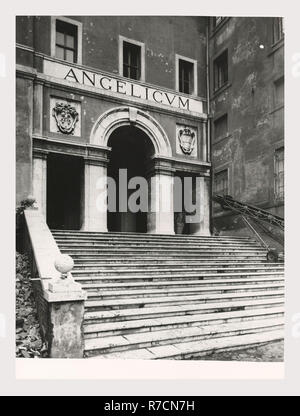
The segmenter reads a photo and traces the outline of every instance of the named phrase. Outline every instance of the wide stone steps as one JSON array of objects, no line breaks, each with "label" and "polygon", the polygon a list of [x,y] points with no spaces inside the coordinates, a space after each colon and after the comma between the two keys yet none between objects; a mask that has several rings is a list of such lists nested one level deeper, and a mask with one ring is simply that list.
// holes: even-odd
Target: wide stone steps
[{"label": "wide stone steps", "polygon": [[72,275],[87,291],[83,328],[85,340],[85,356],[102,358],[185,359],[225,348],[240,348],[282,338],[284,297],[284,268],[282,264],[266,262],[267,250],[250,237],[202,237],[183,235],[157,235],[130,233],[98,233],[54,230],[54,235],[62,253],[71,255],[75,263]]},{"label": "wide stone steps", "polygon": [[281,307],[284,305],[284,301],[283,297],[278,297],[276,298],[250,299],[205,303],[173,305],[140,308],[122,309],[94,311],[86,309],[85,316],[85,322],[86,324],[98,322],[106,323],[107,322],[115,322],[154,318],[161,318],[173,316],[178,316],[200,314],[225,312],[232,311],[238,311],[242,310],[277,307]]},{"label": "wide stone steps", "polygon": [[186,328],[156,331],[147,333],[137,334],[116,335],[111,337],[90,338],[85,340],[85,355],[89,356],[96,353],[103,354],[123,351],[127,351],[131,349],[150,348],[154,346],[168,345],[175,343],[193,342],[198,341],[200,345],[202,340],[221,337],[230,337],[240,335],[249,334],[282,329],[284,322],[283,318],[277,318],[275,319],[270,319],[241,322],[235,323],[215,324]]},{"label": "wide stone steps", "polygon": [[175,328],[182,328],[212,324],[220,324],[234,322],[246,321],[256,319],[264,319],[282,317],[284,312],[284,307],[270,307],[263,309],[258,309],[240,310],[227,312],[211,313],[204,313],[191,315],[173,316],[149,319],[140,319],[127,321],[123,321],[100,323],[92,323],[84,325],[84,331],[86,339],[90,338],[139,333],[151,332],[156,331]]},{"label": "wide stone steps", "polygon": [[283,339],[284,335],[283,330],[278,330],[276,331],[271,331],[226,337],[222,336],[206,340],[177,343],[176,342],[166,345],[147,348],[133,349],[114,353],[100,354],[93,356],[91,353],[91,357],[101,359],[138,359],[142,360],[157,359],[184,359],[189,360],[202,357],[217,351],[219,352],[231,350],[235,350],[264,345],[273,342]]}]

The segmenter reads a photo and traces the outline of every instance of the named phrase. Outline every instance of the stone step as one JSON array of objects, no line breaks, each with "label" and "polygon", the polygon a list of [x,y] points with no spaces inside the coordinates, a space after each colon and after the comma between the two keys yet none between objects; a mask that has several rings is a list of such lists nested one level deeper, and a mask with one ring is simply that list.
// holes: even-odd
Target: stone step
[{"label": "stone step", "polygon": [[158,274],[172,274],[180,272],[192,274],[205,273],[214,273],[243,272],[269,272],[276,271],[284,273],[284,269],[282,266],[270,267],[263,265],[260,267],[248,267],[245,265],[242,267],[230,267],[226,268],[222,267],[201,267],[201,264],[192,266],[188,264],[176,265],[160,265],[158,268],[157,265],[151,265],[143,267],[135,267],[135,265],[127,264],[127,267],[122,267],[114,265],[113,267],[109,265],[90,264],[80,263],[76,262],[73,270],[80,271],[95,270],[106,274],[104,275],[117,274],[139,274],[146,273],[147,275]]},{"label": "stone step", "polygon": [[102,251],[89,251],[91,252],[82,251],[79,249],[75,251],[73,250],[64,249],[60,252],[71,255],[73,257],[76,253],[80,253],[81,258],[85,255],[90,257],[92,255],[99,259],[107,259],[107,261],[111,261],[111,259],[121,259],[125,261],[132,260],[130,261],[136,260],[143,261],[141,260],[162,259],[162,260],[176,258],[177,260],[181,259],[182,261],[193,260],[224,260],[234,261],[239,260],[253,260],[257,261],[259,259],[266,261],[266,253],[263,252],[259,253],[245,253],[241,254],[227,253],[210,253],[212,252],[204,253],[203,252],[197,253],[172,253],[172,255],[160,252],[152,253],[134,253],[130,252],[126,253],[116,251],[116,252],[109,253]]},{"label": "stone step", "polygon": [[137,241],[133,242],[127,241],[119,241],[113,242],[102,240],[93,240],[85,239],[87,240],[76,239],[72,240],[62,239],[56,239],[57,244],[60,246],[66,246],[70,247],[79,245],[82,247],[91,246],[116,248],[129,247],[133,249],[141,247],[147,247],[162,248],[162,249],[171,247],[176,248],[180,248],[184,247],[189,248],[193,247],[210,249],[211,248],[223,248],[227,250],[231,249],[240,248],[249,248],[253,249],[262,247],[258,243],[254,242],[241,243],[239,242],[232,243],[228,242],[199,242],[195,243],[191,242],[173,242],[169,241],[165,242],[145,242]]},{"label": "stone step", "polygon": [[162,269],[169,268],[176,269],[202,267],[200,268],[215,269],[221,269],[226,268],[226,270],[231,269],[243,268],[252,269],[273,269],[284,270],[284,265],[279,263],[259,262],[225,262],[215,264],[211,262],[203,262],[202,260],[185,262],[185,261],[175,259],[164,261],[158,261],[154,263],[153,261],[135,262],[128,262],[128,261],[117,264],[103,261],[98,261],[97,258],[86,258],[80,259],[76,256],[76,262],[75,267],[85,266],[86,267],[97,267],[108,269],[112,269],[121,270],[125,268],[144,269]]},{"label": "stone step", "polygon": [[174,316],[150,319],[140,319],[127,321],[100,323],[84,324],[84,329],[85,339],[90,338],[129,334],[134,333],[139,333],[159,331],[165,329],[189,327],[212,324],[220,324],[232,322],[238,322],[259,319],[282,317],[284,313],[284,307],[269,307],[271,308],[242,310],[227,312],[204,313],[191,315]]},{"label": "stone step", "polygon": [[118,257],[114,255],[103,255],[88,253],[86,254],[77,252],[79,253],[70,253],[75,262],[98,261],[102,264],[104,263],[108,265],[118,265],[130,262],[132,264],[144,262],[146,264],[150,262],[157,265],[164,264],[188,264],[194,262],[199,262],[203,265],[224,265],[222,266],[237,264],[243,264],[247,265],[255,263],[256,264],[263,264],[267,265],[268,263],[265,255],[252,257],[248,258],[243,256],[237,256],[209,257],[191,256],[183,258],[167,256],[161,257],[163,256],[124,256],[122,255]]},{"label": "stone step", "polygon": [[116,247],[104,245],[100,246],[96,245],[90,245],[82,247],[77,244],[73,246],[65,245],[60,245],[59,248],[64,251],[68,250],[89,252],[91,251],[95,252],[116,253],[114,252],[123,253],[147,253],[149,252],[154,253],[161,252],[165,254],[172,253],[172,254],[199,253],[219,254],[221,253],[232,254],[245,253],[256,254],[265,253],[266,249],[262,247],[248,248],[249,247],[240,248],[242,247],[232,248],[228,249],[220,247],[214,248],[198,248],[194,246],[190,248],[183,246],[177,248],[169,247],[164,248],[160,250],[159,247],[154,247],[140,246],[134,249],[134,252],[131,247],[125,246],[120,247]]},{"label": "stone step", "polygon": [[133,290],[138,289],[150,289],[148,288],[161,289],[177,288],[186,287],[203,287],[226,286],[233,284],[238,284],[251,285],[261,283],[267,283],[271,284],[276,283],[284,283],[284,277],[269,278],[271,277],[260,278],[242,279],[232,279],[194,280],[163,281],[149,282],[131,282],[121,283],[117,282],[107,283],[85,283],[83,279],[80,282],[84,290],[91,291],[95,290],[96,291],[110,290],[112,292],[123,289],[129,289]]},{"label": "stone step", "polygon": [[115,282],[127,282],[144,281],[142,282],[151,281],[175,280],[190,279],[198,279],[202,280],[207,279],[221,278],[224,279],[238,277],[248,278],[261,277],[283,277],[283,271],[259,272],[253,273],[249,272],[225,273],[186,273],[183,271],[179,273],[165,274],[161,273],[156,275],[149,275],[145,273],[138,275],[118,275],[120,274],[112,275],[106,275],[105,272],[101,273],[101,272],[86,270],[73,270],[72,274],[75,280],[79,282],[83,279],[92,281],[96,280],[104,283]]},{"label": "stone step", "polygon": [[89,300],[85,301],[85,308],[88,310],[99,310],[97,311],[105,310],[133,308],[141,308],[179,305],[187,303],[199,303],[218,302],[240,300],[246,300],[264,298],[269,298],[284,297],[284,290],[278,290],[261,291],[246,293],[211,294],[201,295],[166,296],[142,298],[124,299],[96,300]]},{"label": "stone step", "polygon": [[152,332],[135,334],[117,335],[110,337],[104,337],[85,339],[85,356],[96,353],[109,353],[114,352],[127,351],[131,349],[148,348],[161,345],[169,345],[173,343],[179,343],[197,341],[221,337],[230,337],[239,335],[250,334],[274,330],[278,330],[283,328],[284,322],[284,318],[277,318],[273,319],[264,319],[249,321],[235,323],[217,324],[206,325],[197,327],[164,330]]},{"label": "stone step", "polygon": [[182,240],[201,241],[205,240],[236,241],[256,241],[255,239],[249,236],[202,236],[183,234],[180,235],[178,234],[171,235],[167,234],[149,234],[145,233],[123,232],[94,232],[90,231],[68,230],[56,230],[52,229],[51,232],[56,237],[60,236],[66,238],[70,236],[76,237],[86,237],[90,239],[97,238],[102,238],[106,240],[115,239],[123,239],[152,240]]},{"label": "stone step", "polygon": [[140,308],[122,309],[94,311],[85,309],[84,320],[86,324],[98,322],[104,323],[109,322],[115,322],[154,318],[164,318],[174,316],[178,316],[225,312],[264,308],[265,309],[273,307],[283,307],[284,303],[284,297],[279,298],[272,298],[248,299],[229,301],[224,301],[205,303],[190,304],[172,305]]},{"label": "stone step", "polygon": [[159,346],[139,349],[135,349],[114,353],[102,354],[94,356],[91,358],[114,359],[192,359],[207,355],[216,352],[249,348],[281,340],[284,338],[284,330],[278,330],[276,331],[269,331],[260,333],[214,338],[200,341],[194,341],[170,344],[165,346]]},{"label": "stone step", "polygon": [[88,299],[91,300],[125,299],[132,299],[152,297],[157,297],[180,296],[202,294],[216,294],[231,293],[250,292],[252,293],[265,290],[268,291],[280,289],[284,289],[284,282],[280,283],[274,283],[250,285],[234,285],[207,287],[196,286],[188,288],[168,288],[167,290],[157,289],[127,290],[113,290],[107,291],[101,290],[88,292]]}]

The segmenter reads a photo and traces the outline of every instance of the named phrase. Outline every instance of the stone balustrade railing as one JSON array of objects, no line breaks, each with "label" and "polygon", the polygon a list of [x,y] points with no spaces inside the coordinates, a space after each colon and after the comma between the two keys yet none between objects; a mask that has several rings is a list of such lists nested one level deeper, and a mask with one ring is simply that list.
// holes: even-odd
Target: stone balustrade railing
[{"label": "stone balustrade railing", "polygon": [[38,314],[42,335],[47,345],[49,357],[56,358],[83,358],[83,341],[82,326],[84,311],[84,302],[86,298],[86,293],[82,288],[80,284],[75,282],[72,276],[71,271],[73,267],[73,260],[68,256],[62,255],[47,225],[44,217],[38,208],[34,206],[24,211],[25,225],[25,243],[26,251],[30,252],[32,282],[37,306]]}]

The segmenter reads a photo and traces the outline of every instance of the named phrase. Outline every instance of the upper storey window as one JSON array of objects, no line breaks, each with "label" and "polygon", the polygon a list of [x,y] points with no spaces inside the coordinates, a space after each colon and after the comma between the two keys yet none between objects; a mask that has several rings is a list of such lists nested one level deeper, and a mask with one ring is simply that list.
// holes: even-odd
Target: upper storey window
[{"label": "upper storey window", "polygon": [[56,20],[56,57],[67,61],[77,63],[77,26],[58,20]]},{"label": "upper storey window", "polygon": [[127,42],[123,42],[123,76],[133,79],[138,80],[141,78],[141,47],[137,45],[131,44]]},{"label": "upper storey window", "polygon": [[68,62],[75,63],[81,63],[82,40],[82,25],[81,23],[71,19],[63,17],[52,17],[51,49],[51,56]]},{"label": "upper storey window", "polygon": [[273,20],[273,43],[275,43],[282,39],[284,35],[284,29],[283,22],[283,18],[279,17],[275,17]]},{"label": "upper storey window", "polygon": [[119,39],[119,73],[123,76],[132,79],[140,81],[145,81],[145,48],[143,43],[120,36]]},{"label": "upper storey window", "polygon": [[176,90],[183,93],[193,95],[197,95],[197,61],[178,55],[176,55]]},{"label": "upper storey window", "polygon": [[228,82],[228,53],[226,49],[225,51],[214,60],[214,90],[218,90],[220,88]]}]

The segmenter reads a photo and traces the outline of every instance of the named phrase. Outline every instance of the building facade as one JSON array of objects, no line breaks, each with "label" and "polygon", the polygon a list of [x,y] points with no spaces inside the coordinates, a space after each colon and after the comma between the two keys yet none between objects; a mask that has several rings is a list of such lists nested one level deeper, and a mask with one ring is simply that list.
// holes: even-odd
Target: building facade
[{"label": "building facade", "polygon": [[[208,235],[215,229],[222,232],[231,232],[240,226],[233,214],[212,203],[211,193],[231,195],[234,199],[260,207],[283,216],[284,200],[284,34],[282,18],[156,16],[18,16],[16,24],[16,116],[16,164],[17,203],[31,194],[35,197],[51,228],[96,231],[126,231],[173,234],[178,233]],[[119,195],[126,189],[127,199],[134,195],[132,183],[137,176],[147,182],[147,209],[129,213]],[[99,209],[99,205],[113,194],[113,187],[106,186],[110,178],[114,179],[115,187],[120,191],[112,202],[115,210]],[[195,204],[188,213],[185,204],[185,190]],[[120,171],[126,172],[126,178],[120,177]]]},{"label": "building facade", "polygon": [[[212,136],[213,192],[217,194],[230,195],[236,200],[262,208],[280,216],[284,216],[284,34],[283,19],[279,17],[216,17],[210,19],[209,51],[210,67],[210,105]],[[215,228],[219,231],[233,231],[242,225],[232,212],[224,211],[215,203],[213,209],[213,219]]]},{"label": "building facade", "polygon": [[[126,231],[173,234],[179,232],[203,235],[210,234],[210,205],[211,171],[207,108],[207,19],[199,17],[83,16],[18,16],[16,25],[17,115],[17,174],[17,204],[30,194],[34,196],[51,229],[78,229],[92,231]],[[131,179],[138,176],[145,179],[149,185],[148,196],[149,212],[128,212],[117,199],[115,212],[99,208],[99,198],[103,201],[110,197],[110,188],[106,186],[108,178],[113,178],[117,186],[124,190]],[[199,196],[200,208],[190,215],[194,218],[188,224],[184,209],[175,209],[176,201],[182,200],[182,190],[175,186],[176,179],[191,178],[191,199]],[[125,183],[119,174],[120,170],[126,171]],[[129,184],[128,195],[133,194]]]}]

